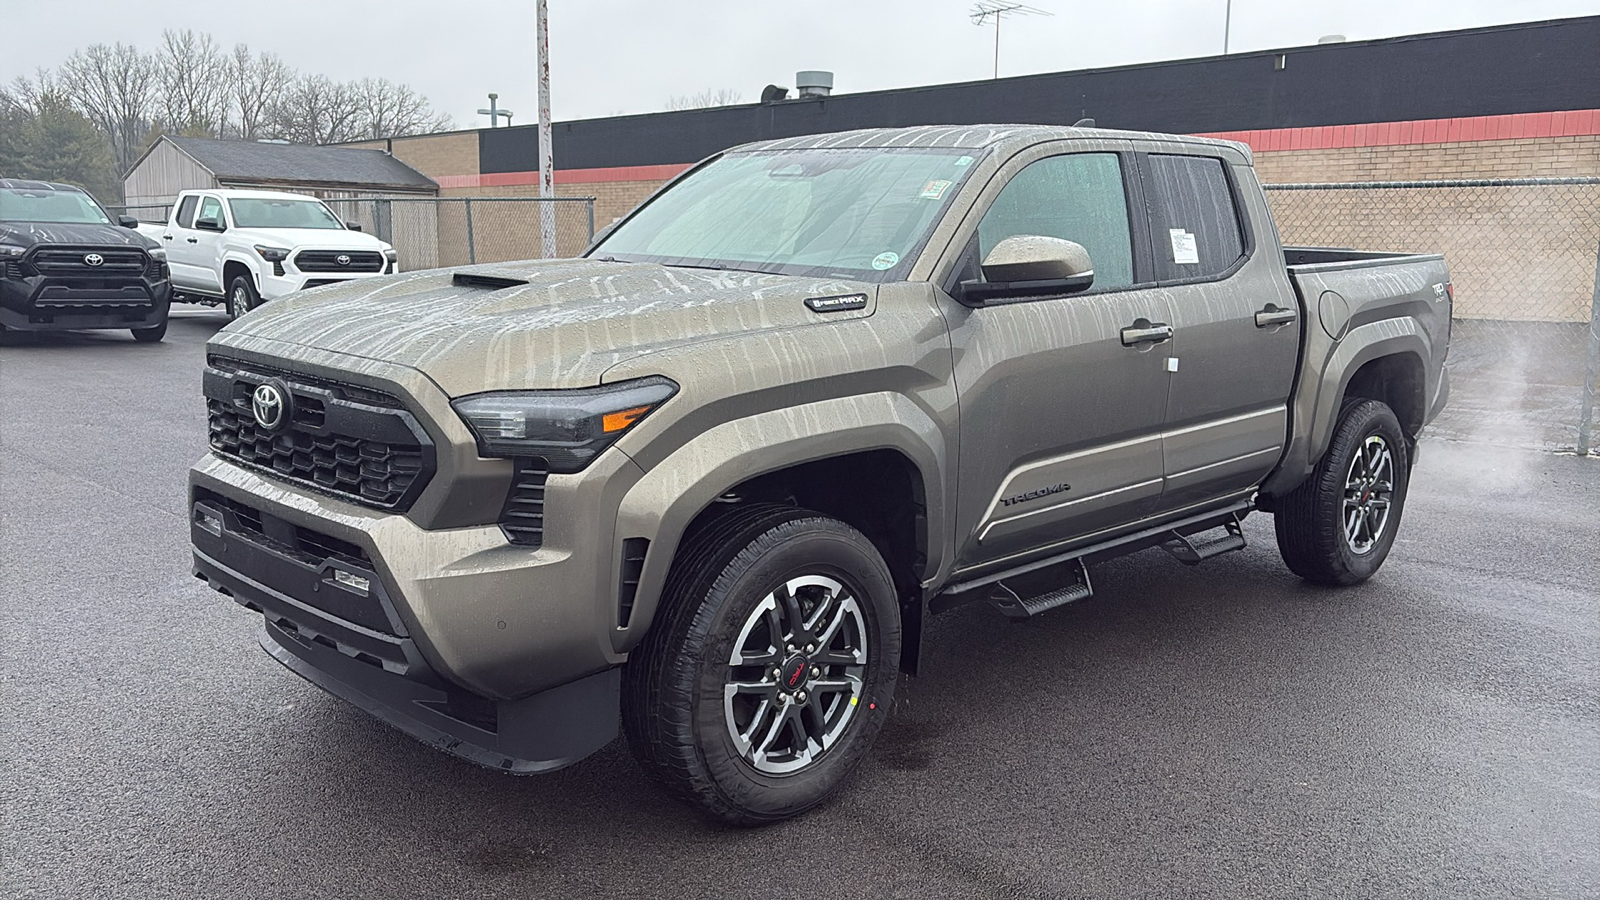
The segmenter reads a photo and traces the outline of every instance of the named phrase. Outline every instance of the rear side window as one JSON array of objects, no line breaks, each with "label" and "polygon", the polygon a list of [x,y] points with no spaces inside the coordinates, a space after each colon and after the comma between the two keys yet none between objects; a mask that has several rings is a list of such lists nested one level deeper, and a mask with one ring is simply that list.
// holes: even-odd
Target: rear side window
[{"label": "rear side window", "polygon": [[1092,291],[1126,288],[1133,284],[1132,245],[1127,202],[1120,160],[1115,153],[1087,153],[1050,157],[1033,162],[1011,179],[979,223],[979,259],[984,259],[999,241],[1018,235],[1039,235],[1074,241],[1089,250],[1095,273]]},{"label": "rear side window", "polygon": [[176,223],[179,227],[188,228],[192,227],[195,212],[198,198],[193,194],[182,199],[177,211]]},{"label": "rear side window", "polygon": [[1244,253],[1244,242],[1238,213],[1222,161],[1216,158],[1172,155],[1152,155],[1148,157],[1148,189],[1157,281],[1170,281],[1218,276],[1235,264]]}]

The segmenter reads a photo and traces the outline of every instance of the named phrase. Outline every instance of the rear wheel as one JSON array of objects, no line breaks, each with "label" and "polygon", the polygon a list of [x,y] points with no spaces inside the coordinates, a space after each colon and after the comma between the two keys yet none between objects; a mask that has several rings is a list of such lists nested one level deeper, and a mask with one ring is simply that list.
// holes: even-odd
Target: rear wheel
[{"label": "rear wheel", "polygon": [[887,715],[898,673],[900,632],[896,594],[888,567],[866,537],[845,523],[815,513],[773,505],[757,505],[725,515],[685,541],[667,583],[655,627],[630,660],[625,674],[624,723],[635,756],[668,788],[722,821],[747,826],[779,821],[807,811],[830,796],[865,755]]},{"label": "rear wheel", "polygon": [[1326,454],[1304,484],[1280,500],[1274,518],[1281,556],[1292,571],[1309,581],[1338,587],[1362,582],[1376,572],[1388,555],[1398,529],[1408,487],[1409,469],[1408,443],[1398,421],[1388,405],[1372,400],[1347,401]]},{"label": "rear wheel", "polygon": [[256,307],[259,302],[259,296],[250,278],[245,275],[239,275],[234,278],[230,284],[227,301],[227,309],[230,320],[237,319]]}]

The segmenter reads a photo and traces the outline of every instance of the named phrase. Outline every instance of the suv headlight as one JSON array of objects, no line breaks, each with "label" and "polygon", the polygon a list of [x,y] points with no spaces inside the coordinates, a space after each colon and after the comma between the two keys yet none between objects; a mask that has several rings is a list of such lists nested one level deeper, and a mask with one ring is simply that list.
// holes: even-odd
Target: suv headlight
[{"label": "suv headlight", "polygon": [[0,244],[0,259],[11,259],[20,258],[26,254],[26,248],[18,246]]},{"label": "suv headlight", "polygon": [[289,250],[284,248],[275,247],[270,245],[255,245],[253,249],[266,261],[275,263],[284,261],[289,256]]},{"label": "suv headlight", "polygon": [[580,472],[591,460],[678,391],[678,385],[667,378],[656,376],[589,389],[537,391],[493,392],[466,396],[451,403],[473,432],[484,457],[543,457],[553,473]]}]

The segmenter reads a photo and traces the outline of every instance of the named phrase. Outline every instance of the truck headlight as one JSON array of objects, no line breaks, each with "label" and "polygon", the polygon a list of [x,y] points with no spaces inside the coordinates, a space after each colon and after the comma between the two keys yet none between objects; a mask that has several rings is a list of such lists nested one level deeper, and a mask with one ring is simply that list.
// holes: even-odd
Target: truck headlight
[{"label": "truck headlight", "polygon": [[397,263],[398,259],[397,251],[391,248],[383,251],[385,257],[390,264]]},{"label": "truck headlight", "polygon": [[289,249],[276,247],[268,245],[255,245],[254,248],[258,254],[266,261],[275,263],[284,261],[289,255]]},{"label": "truck headlight", "polygon": [[26,254],[26,249],[19,246],[0,244],[0,259],[13,259],[20,258]]},{"label": "truck headlight", "polygon": [[657,376],[593,388],[570,390],[495,392],[472,395],[453,401],[452,405],[474,433],[481,454],[486,457],[543,457],[553,472],[570,473],[582,470],[593,458],[677,392],[679,386],[669,379]]},{"label": "truck headlight", "polygon": [[150,258],[159,261],[166,261],[168,255],[166,249],[157,247],[155,248],[148,248],[146,251]]}]

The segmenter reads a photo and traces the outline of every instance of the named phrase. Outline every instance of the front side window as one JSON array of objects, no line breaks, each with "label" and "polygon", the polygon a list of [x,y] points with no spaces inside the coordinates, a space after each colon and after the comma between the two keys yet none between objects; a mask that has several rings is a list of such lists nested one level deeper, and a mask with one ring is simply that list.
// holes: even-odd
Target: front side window
[{"label": "front side window", "polygon": [[855,278],[882,282],[902,278],[976,161],[976,150],[917,148],[850,148],[743,152],[725,155],[686,177],[624,222],[589,253],[590,257],[680,266]]},{"label": "front side window", "polygon": [[204,198],[201,204],[199,212],[198,219],[211,219],[222,225],[222,213],[220,201],[216,198],[208,196]]},{"label": "front side window", "polygon": [[71,224],[111,224],[109,217],[90,196],[75,191],[31,190],[20,188],[0,188],[0,221]]},{"label": "front side window", "polygon": [[228,200],[235,227],[244,228],[290,228],[339,230],[346,227],[321,201],[311,199],[249,198],[236,198]]},{"label": "front side window", "polygon": [[1211,157],[1172,155],[1152,155],[1148,157],[1149,184],[1156,276],[1159,282],[1214,277],[1231,268],[1243,254],[1244,243],[1240,220],[1222,160]]},{"label": "front side window", "polygon": [[1016,235],[1038,235],[1074,241],[1089,251],[1095,274],[1092,292],[1127,288],[1134,283],[1131,232],[1120,158],[1114,153],[1083,153],[1044,158],[1032,163],[1010,180],[981,220],[978,230],[980,261],[1002,240]]}]

